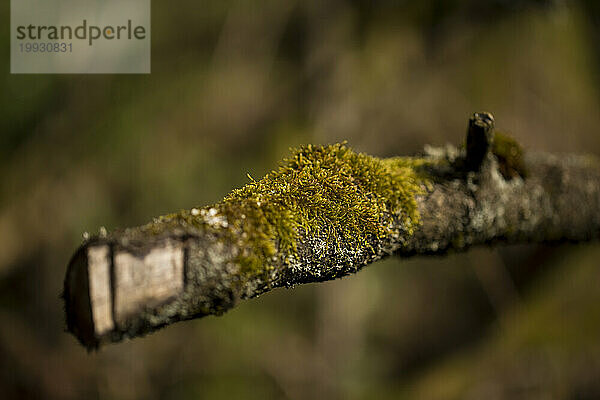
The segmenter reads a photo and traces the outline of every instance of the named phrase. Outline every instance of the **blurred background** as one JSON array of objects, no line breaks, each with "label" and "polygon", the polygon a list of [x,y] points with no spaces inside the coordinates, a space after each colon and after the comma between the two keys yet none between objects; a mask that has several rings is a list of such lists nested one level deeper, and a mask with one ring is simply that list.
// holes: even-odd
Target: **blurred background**
[{"label": "blurred background", "polygon": [[[152,73],[148,75],[10,75],[8,58],[1,64],[0,105],[0,392],[4,399],[227,399],[235,398],[422,399],[600,399],[600,245],[486,247],[442,258],[386,259],[342,280],[274,291],[244,303],[224,315],[176,324],[147,337],[108,346],[90,355],[66,332],[60,293],[67,264],[85,231],[139,225],[160,214],[215,202],[247,181],[246,173],[258,178],[274,168],[292,145],[346,141],[356,150],[383,157],[416,153],[426,144],[462,143],[470,113],[487,109],[495,115],[497,127],[512,134],[529,149],[600,154],[600,1],[499,0],[353,1],[155,1],[152,6]],[[7,23],[0,36],[8,55],[9,35]],[[9,3],[0,7],[4,22],[9,18]]]}]

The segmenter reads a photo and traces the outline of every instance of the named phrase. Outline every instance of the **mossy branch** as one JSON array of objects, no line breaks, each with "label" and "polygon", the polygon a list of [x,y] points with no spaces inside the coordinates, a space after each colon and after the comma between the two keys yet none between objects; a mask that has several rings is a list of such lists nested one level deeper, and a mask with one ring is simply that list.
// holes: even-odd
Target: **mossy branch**
[{"label": "mossy branch", "polygon": [[260,180],[234,191],[219,203],[157,218],[149,224],[88,238],[75,254],[68,268],[64,292],[68,328],[87,348],[94,348],[103,343],[141,335],[178,321],[214,314],[220,315],[244,299],[251,298],[274,288],[334,279],[356,272],[366,265],[388,255],[440,254],[450,250],[460,251],[477,244],[588,240],[599,236],[600,228],[600,164],[593,157],[524,153],[517,142],[505,135],[494,133],[494,120],[490,113],[477,113],[470,119],[466,148],[427,148],[422,156],[381,159],[353,152],[344,144],[325,146],[308,146],[298,149],[275,170]]}]

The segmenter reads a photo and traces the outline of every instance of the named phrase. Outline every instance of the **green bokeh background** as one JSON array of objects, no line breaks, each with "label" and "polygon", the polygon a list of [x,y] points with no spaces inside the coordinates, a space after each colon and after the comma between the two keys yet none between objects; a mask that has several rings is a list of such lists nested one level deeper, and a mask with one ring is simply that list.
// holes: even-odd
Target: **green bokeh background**
[{"label": "green bokeh background", "polygon": [[[354,149],[383,157],[415,153],[428,144],[461,143],[470,113],[481,110],[493,111],[498,128],[511,133],[528,149],[600,154],[600,7],[596,1],[429,0],[425,1],[202,1],[152,3],[152,73],[148,75],[10,75],[8,57],[1,63],[0,108],[0,391],[6,399],[229,399],[233,398],[454,399],[600,398],[600,248],[597,244],[553,246],[525,245],[472,251],[441,258],[387,259],[343,280],[274,291],[241,304],[223,316],[180,323],[144,338],[109,346],[89,355],[65,330],[60,290],[68,261],[83,233],[141,224],[160,214],[216,202],[232,189],[268,172],[294,145],[347,140]],[[0,6],[4,27],[0,31],[5,57],[9,54],[9,4]]]}]

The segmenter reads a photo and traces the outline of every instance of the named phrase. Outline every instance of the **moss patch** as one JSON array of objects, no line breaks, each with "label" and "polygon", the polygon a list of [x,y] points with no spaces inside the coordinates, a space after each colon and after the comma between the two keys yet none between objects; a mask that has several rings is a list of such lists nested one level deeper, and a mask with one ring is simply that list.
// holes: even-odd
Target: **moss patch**
[{"label": "moss patch", "polygon": [[523,157],[523,150],[521,145],[512,137],[504,133],[496,132],[494,138],[492,150],[493,154],[497,157],[499,164],[499,169],[504,178],[508,180],[518,176],[525,178],[527,174]]},{"label": "moss patch", "polygon": [[316,236],[326,239],[328,248],[341,246],[375,252],[371,245],[385,240],[392,234],[411,236],[420,222],[415,195],[423,192],[426,179],[419,168],[428,162],[422,159],[404,158],[381,159],[354,152],[343,143],[326,146],[309,145],[293,150],[291,156],[283,161],[278,168],[257,181],[249,177],[251,182],[239,189],[235,190],[214,206],[182,212],[159,218],[159,225],[174,223],[204,230],[211,230],[225,241],[236,243],[241,252],[234,256],[243,276],[259,276],[272,271],[276,256],[295,257],[300,236]]},{"label": "moss patch", "polygon": [[255,251],[240,255],[240,264],[250,272],[269,264],[268,261],[278,250],[295,255],[297,241],[300,234],[325,236],[330,246],[339,246],[341,240],[346,246],[357,247],[370,246],[370,239],[382,240],[391,233],[389,217],[398,214],[405,234],[411,235],[420,222],[415,197],[421,190],[421,178],[413,167],[419,162],[405,158],[381,159],[354,152],[342,143],[328,146],[305,146],[295,150],[279,167],[259,181],[253,181],[242,188],[234,191],[217,206],[221,213],[236,224],[239,231],[246,234],[249,246],[240,246]]}]

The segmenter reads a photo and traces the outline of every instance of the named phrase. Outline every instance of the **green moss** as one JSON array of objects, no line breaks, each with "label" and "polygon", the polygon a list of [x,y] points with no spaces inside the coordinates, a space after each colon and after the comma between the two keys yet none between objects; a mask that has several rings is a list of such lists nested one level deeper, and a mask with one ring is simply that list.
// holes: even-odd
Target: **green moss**
[{"label": "green moss", "polygon": [[371,244],[383,241],[393,233],[410,237],[420,222],[415,195],[422,192],[427,181],[420,168],[427,163],[424,159],[402,158],[380,159],[352,151],[343,143],[327,146],[308,145],[294,150],[289,158],[285,159],[279,167],[257,182],[251,178],[251,182],[239,189],[235,190],[216,205],[199,210],[195,209],[163,217],[158,222],[162,225],[171,222],[205,230],[210,228],[225,241],[236,243],[241,251],[235,258],[242,276],[257,276],[270,273],[276,254],[294,258],[297,254],[297,243],[301,235],[318,237],[324,239],[328,248],[344,246],[348,248],[374,250]]},{"label": "green moss", "polygon": [[291,156],[276,170],[271,172],[259,181],[254,181],[231,193],[217,207],[221,213],[236,224],[239,231],[247,234],[248,245],[241,248],[254,250],[238,256],[241,266],[251,272],[263,268],[278,250],[294,255],[296,251],[296,244],[300,234],[325,236],[330,246],[340,246],[339,240],[356,248],[369,246],[373,238],[381,240],[390,234],[389,215],[398,215],[405,234],[411,235],[420,222],[415,197],[422,189],[419,183],[423,180],[414,167],[420,162],[411,159],[397,158],[383,160],[354,152],[342,143],[329,146],[307,146],[294,150]]},{"label": "green moss", "polygon": [[523,156],[523,150],[520,144],[512,137],[504,133],[496,132],[493,143],[492,152],[497,157],[499,164],[499,168],[501,173],[505,179],[511,179],[518,176],[525,178],[527,174]]}]

